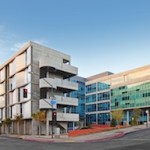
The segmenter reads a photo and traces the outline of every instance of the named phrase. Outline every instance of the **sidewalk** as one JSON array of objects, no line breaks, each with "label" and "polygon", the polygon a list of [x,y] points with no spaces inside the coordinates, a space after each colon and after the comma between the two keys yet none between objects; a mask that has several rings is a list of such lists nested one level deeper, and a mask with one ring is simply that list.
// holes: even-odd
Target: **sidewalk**
[{"label": "sidewalk", "polygon": [[[140,130],[142,130],[150,127],[146,127],[146,125],[140,125],[138,126],[134,126],[125,128],[117,129],[109,131],[108,131],[92,134],[82,136],[74,137],[68,137],[65,135],[61,135],[60,138],[53,138],[52,140],[51,136],[36,136],[20,135],[21,136],[15,135],[7,135],[10,137],[18,138],[28,141],[32,141],[41,142],[52,143],[69,142],[98,142],[112,139],[121,137],[125,135],[126,134]],[[3,136],[8,136],[6,135],[0,135]]]}]

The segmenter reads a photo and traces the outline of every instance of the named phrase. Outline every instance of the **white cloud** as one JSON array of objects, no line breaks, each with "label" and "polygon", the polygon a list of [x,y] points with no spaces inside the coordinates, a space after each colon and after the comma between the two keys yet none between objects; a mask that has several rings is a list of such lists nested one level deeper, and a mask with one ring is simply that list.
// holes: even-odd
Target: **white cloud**
[{"label": "white cloud", "polygon": [[19,38],[18,36],[13,33],[12,33],[7,30],[6,31],[6,27],[2,25],[0,25],[0,64],[4,62],[6,60],[12,55],[13,55],[14,51],[16,51],[20,46],[21,48],[21,44],[24,42],[17,42]]},{"label": "white cloud", "polygon": [[18,42],[14,44],[12,48],[9,49],[13,52],[14,52],[21,48],[25,43],[26,42]]},{"label": "white cloud", "polygon": [[41,39],[36,38],[38,39],[27,39],[27,41],[25,36],[24,38],[23,36],[23,40],[19,40],[22,39],[22,37],[19,37],[19,35],[13,33],[8,30],[8,28],[6,31],[6,27],[0,24],[0,64],[5,61],[10,57],[18,50],[28,41],[30,40],[37,43],[47,46],[48,46],[48,41],[44,39],[40,38]]}]

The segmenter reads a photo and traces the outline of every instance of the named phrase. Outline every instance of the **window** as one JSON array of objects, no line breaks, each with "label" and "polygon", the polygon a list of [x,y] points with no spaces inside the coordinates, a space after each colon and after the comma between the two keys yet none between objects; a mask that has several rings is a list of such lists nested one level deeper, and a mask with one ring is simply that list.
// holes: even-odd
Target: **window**
[{"label": "window", "polygon": [[99,103],[98,106],[98,111],[103,111],[111,109],[110,108],[110,103],[108,102],[104,103]]},{"label": "window", "polygon": [[23,111],[22,110],[22,104],[20,104],[20,112],[21,116]]},{"label": "window", "polygon": [[110,88],[110,85],[103,83],[99,82],[98,81],[97,86],[98,91],[105,90]]},{"label": "window", "polygon": [[105,100],[109,100],[110,98],[110,92],[106,92],[102,93],[99,93],[97,96],[98,101]]},{"label": "window", "polygon": [[86,103],[95,102],[96,100],[96,94],[91,95],[87,96],[86,97]]},{"label": "window", "polygon": [[92,112],[96,111],[96,104],[91,104],[93,105],[87,105],[86,108],[86,112]]},{"label": "window", "polygon": [[98,114],[98,124],[106,124],[109,120],[110,122],[110,114],[108,113],[100,113],[102,114]]},{"label": "window", "polygon": [[89,85],[86,86],[86,93],[89,93],[96,92],[96,83]]},{"label": "window", "polygon": [[129,100],[129,96],[124,96],[126,97],[122,97],[122,100]]},{"label": "window", "polygon": [[12,119],[12,105],[10,108],[10,116]]},{"label": "window", "polygon": [[20,88],[18,88],[18,102],[20,102]]}]

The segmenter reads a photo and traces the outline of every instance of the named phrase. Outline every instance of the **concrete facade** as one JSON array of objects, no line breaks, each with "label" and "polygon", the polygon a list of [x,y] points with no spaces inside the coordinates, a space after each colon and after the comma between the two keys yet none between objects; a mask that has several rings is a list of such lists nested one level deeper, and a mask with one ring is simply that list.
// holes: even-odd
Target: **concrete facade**
[{"label": "concrete facade", "polygon": [[[78,89],[78,85],[69,81],[70,77],[77,75],[78,71],[77,67],[71,66],[71,60],[70,56],[52,49],[43,46],[33,42],[28,42],[13,56],[10,59],[0,66],[0,120],[2,123],[6,121],[9,117],[12,121],[8,128],[3,123],[2,130],[2,132],[7,132],[16,134],[19,125],[20,134],[38,134],[38,123],[32,118],[32,114],[38,111],[46,111],[46,122],[42,123],[41,128],[41,134],[46,135],[51,134],[52,120],[52,106],[49,104],[52,99],[56,99],[56,103],[54,107],[57,113],[57,121],[54,126],[54,132],[55,128],[59,128],[61,133],[67,132],[67,125],[68,121],[76,122],[79,121],[79,115],[71,113],[72,106],[78,106],[78,99],[74,98],[66,97],[66,93],[69,91],[73,91]],[[23,89],[27,89],[28,93],[26,98],[23,97]],[[18,123],[15,121],[17,116],[21,116],[22,120]],[[66,106],[71,110],[68,112],[65,111]]]}]

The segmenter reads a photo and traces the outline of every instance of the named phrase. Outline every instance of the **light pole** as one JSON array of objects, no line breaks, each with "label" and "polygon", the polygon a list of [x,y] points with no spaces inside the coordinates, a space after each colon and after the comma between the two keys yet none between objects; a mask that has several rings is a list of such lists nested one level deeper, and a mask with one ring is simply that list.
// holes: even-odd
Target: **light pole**
[{"label": "light pole", "polygon": [[148,127],[149,117],[149,110],[146,110],[147,118],[146,127]]},{"label": "light pole", "polygon": [[[51,92],[52,94],[51,99],[49,103],[44,99],[41,100],[43,100],[48,104],[51,106],[52,116],[51,114],[52,121],[52,125],[51,132],[52,138],[53,140],[54,130],[54,116],[53,118],[54,110],[55,110],[54,105],[56,105],[56,98],[54,97],[54,93],[53,88],[54,88],[52,84],[50,84],[45,78],[41,78],[51,87]],[[48,114],[47,112],[47,114],[47,131],[49,127]],[[39,76],[39,74],[33,72],[29,72],[27,73]],[[49,133],[46,134],[49,135]]]}]

